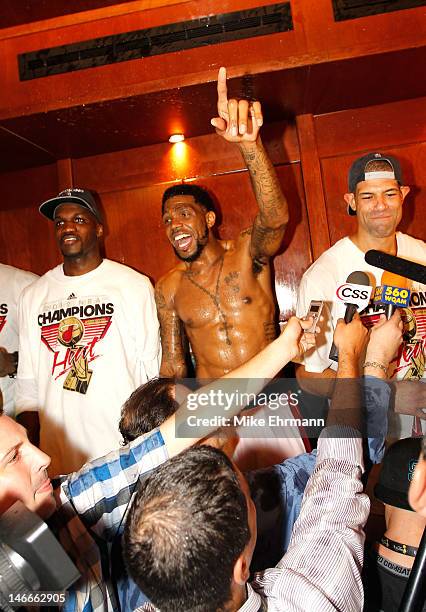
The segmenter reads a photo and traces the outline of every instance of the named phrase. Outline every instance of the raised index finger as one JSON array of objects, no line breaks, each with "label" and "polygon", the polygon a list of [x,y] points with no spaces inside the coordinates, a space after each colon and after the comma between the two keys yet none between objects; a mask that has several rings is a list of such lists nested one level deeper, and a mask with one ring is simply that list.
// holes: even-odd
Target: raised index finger
[{"label": "raised index finger", "polygon": [[217,87],[218,97],[218,110],[223,110],[227,111],[227,106],[228,102],[227,95],[227,88],[226,81],[227,75],[225,67],[220,67],[218,75]]}]

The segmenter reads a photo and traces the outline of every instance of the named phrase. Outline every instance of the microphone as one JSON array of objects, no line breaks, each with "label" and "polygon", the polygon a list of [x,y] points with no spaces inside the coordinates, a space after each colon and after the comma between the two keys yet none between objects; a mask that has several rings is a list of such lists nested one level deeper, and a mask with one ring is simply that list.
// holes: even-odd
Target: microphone
[{"label": "microphone", "polygon": [[[364,272],[360,271],[353,271],[347,278],[346,283],[337,288],[336,293],[338,300],[344,302],[346,306],[344,318],[345,323],[350,323],[354,315],[357,310],[362,311],[368,305],[371,295],[372,289],[368,275]],[[338,362],[338,352],[337,348],[333,342],[329,355],[329,359]]]},{"label": "microphone", "polygon": [[426,284],[426,266],[395,256],[376,250],[370,250],[365,253],[365,261],[371,265],[423,284]]},{"label": "microphone", "polygon": [[403,308],[409,307],[410,295],[410,291],[408,288],[408,281],[407,279],[393,273],[385,271],[382,275],[381,285],[376,288],[373,300],[374,304],[381,304],[384,306],[386,319],[390,319],[397,307]]}]

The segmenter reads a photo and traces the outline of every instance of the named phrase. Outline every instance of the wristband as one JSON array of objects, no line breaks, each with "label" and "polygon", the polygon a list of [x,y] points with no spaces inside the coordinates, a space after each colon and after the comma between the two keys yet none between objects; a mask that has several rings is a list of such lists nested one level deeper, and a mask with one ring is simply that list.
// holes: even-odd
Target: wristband
[{"label": "wristband", "polygon": [[370,367],[380,369],[386,374],[387,374],[387,367],[383,364],[379,362],[373,361],[368,361],[363,364],[363,368]]}]

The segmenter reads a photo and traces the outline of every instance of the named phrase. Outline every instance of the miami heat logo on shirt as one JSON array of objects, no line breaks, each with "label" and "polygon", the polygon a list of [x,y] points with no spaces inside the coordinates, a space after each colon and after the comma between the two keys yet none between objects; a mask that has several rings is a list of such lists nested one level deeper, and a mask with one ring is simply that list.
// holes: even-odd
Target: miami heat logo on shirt
[{"label": "miami heat logo on shirt", "polygon": [[[66,375],[63,388],[83,394],[87,392],[93,372],[89,367],[89,363],[99,357],[95,350],[96,345],[106,334],[111,324],[112,316],[103,316],[84,319],[80,319],[74,316],[69,316],[57,323],[41,326],[41,339],[47,347],[53,353],[52,374],[56,379]],[[66,350],[64,356],[63,346]]]},{"label": "miami heat logo on shirt", "polygon": [[[411,296],[409,308],[400,308],[400,314],[404,325],[403,332],[403,343],[400,348],[398,354],[393,363],[394,367],[392,376],[402,380],[419,380],[424,377],[426,366],[426,292],[414,291]],[[376,311],[377,307],[380,311],[380,306],[369,306],[361,316],[364,323],[368,328],[373,325],[380,319],[380,312]]]},{"label": "miami heat logo on shirt", "polygon": [[405,368],[404,379],[415,380],[419,380],[423,377],[425,370],[425,364],[426,322],[426,308],[417,308],[414,313],[412,309],[401,309],[401,317],[404,325],[403,332],[403,337],[404,343],[400,352],[400,358],[396,372]]},{"label": "miami heat logo on shirt", "polygon": [[0,332],[1,332],[6,323],[8,310],[8,305],[5,303],[0,303]]}]

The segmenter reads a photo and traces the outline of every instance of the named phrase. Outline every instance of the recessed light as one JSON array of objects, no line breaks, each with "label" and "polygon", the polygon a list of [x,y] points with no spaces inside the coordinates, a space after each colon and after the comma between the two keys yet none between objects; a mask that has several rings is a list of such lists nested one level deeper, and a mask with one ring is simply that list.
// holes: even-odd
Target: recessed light
[{"label": "recessed light", "polygon": [[176,143],[181,142],[185,140],[185,136],[182,134],[172,134],[171,136],[170,134],[169,141],[171,143]]}]

